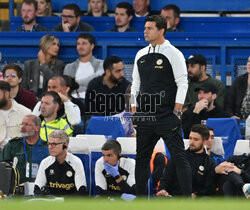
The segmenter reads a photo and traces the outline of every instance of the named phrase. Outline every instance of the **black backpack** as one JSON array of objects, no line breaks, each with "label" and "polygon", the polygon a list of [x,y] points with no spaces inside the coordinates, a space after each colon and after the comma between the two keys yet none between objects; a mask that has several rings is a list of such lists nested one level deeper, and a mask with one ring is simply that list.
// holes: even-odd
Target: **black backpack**
[{"label": "black backpack", "polygon": [[16,189],[17,189],[19,185],[20,177],[18,169],[14,167],[12,163],[3,161],[0,161],[0,190],[1,190],[3,194],[9,195],[13,195],[16,193]]}]

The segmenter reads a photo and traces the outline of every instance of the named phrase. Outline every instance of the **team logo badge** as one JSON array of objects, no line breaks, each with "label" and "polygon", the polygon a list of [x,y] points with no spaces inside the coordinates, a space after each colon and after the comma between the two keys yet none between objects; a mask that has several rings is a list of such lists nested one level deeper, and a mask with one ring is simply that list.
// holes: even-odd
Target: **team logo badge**
[{"label": "team logo badge", "polygon": [[199,170],[202,171],[204,171],[204,166],[199,166]]},{"label": "team logo badge", "polygon": [[163,60],[162,59],[158,59],[156,62],[157,65],[161,65],[163,62]]},{"label": "team logo badge", "polygon": [[73,173],[71,171],[67,171],[66,174],[68,177],[72,177]]},{"label": "team logo badge", "polygon": [[50,169],[49,175],[53,175],[54,174],[54,170],[52,169]]}]

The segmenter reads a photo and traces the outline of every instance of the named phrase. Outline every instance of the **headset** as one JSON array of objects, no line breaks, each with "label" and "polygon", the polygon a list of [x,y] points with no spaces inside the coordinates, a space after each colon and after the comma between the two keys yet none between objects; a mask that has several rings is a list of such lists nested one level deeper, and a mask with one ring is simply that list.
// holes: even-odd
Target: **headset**
[{"label": "headset", "polygon": [[67,149],[67,147],[64,143],[62,148],[64,149],[62,150]]}]

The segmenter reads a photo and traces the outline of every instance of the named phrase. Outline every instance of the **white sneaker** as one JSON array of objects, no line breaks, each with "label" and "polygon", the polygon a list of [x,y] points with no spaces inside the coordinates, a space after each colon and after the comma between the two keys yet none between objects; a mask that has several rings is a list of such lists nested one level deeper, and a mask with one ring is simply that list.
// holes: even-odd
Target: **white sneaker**
[{"label": "white sneaker", "polygon": [[242,188],[244,194],[246,198],[250,198],[250,183],[246,183],[248,184],[244,184]]}]

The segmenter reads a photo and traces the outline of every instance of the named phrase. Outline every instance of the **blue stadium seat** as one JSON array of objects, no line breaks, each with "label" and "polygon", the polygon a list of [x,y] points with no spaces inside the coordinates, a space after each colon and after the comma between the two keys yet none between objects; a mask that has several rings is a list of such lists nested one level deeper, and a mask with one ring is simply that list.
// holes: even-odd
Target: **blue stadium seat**
[{"label": "blue stadium seat", "polygon": [[112,117],[96,116],[92,116],[90,120],[87,127],[86,132],[86,134],[97,134],[101,135],[112,136],[112,139],[116,139],[118,137],[124,137],[125,135],[124,130],[123,128],[119,117]]},{"label": "blue stadium seat", "polygon": [[234,150],[236,142],[239,139],[241,139],[241,135],[236,119],[230,118],[208,118],[206,122],[206,125],[213,128],[214,129],[214,133],[216,137],[221,137],[222,141],[223,141],[223,145],[225,153],[225,159],[226,159],[233,155]]}]

